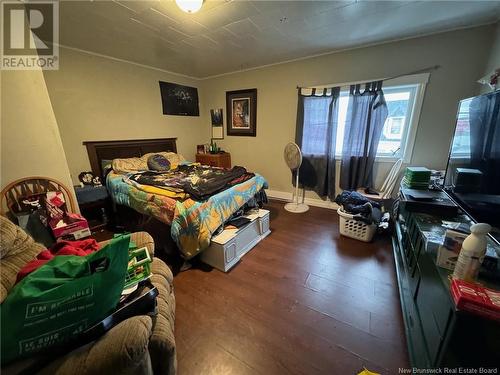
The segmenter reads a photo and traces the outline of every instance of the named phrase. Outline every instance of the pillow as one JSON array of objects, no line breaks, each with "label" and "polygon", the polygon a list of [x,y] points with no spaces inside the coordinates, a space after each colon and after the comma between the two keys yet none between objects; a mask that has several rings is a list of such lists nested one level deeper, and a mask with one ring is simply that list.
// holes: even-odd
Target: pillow
[{"label": "pillow", "polygon": [[185,160],[185,158],[180,154],[175,153],[171,152],[158,152],[154,153],[149,153],[142,156],[141,160],[142,158],[147,165],[147,160],[151,155],[155,155],[156,154],[164,156],[170,163],[170,169],[175,169],[181,162]]},{"label": "pillow", "polygon": [[122,174],[131,172],[135,172],[143,170],[147,170],[147,162],[142,162],[141,158],[134,157],[132,158],[125,158],[113,159],[112,166],[114,172],[117,173]]},{"label": "pillow", "polygon": [[113,172],[121,174],[132,172],[143,171],[148,170],[147,159],[152,155],[158,154],[163,156],[170,161],[170,169],[175,169],[179,164],[185,160],[185,159],[181,154],[177,154],[172,152],[158,152],[154,153],[148,153],[139,158],[139,157],[117,159],[113,159],[112,165],[113,167]]},{"label": "pillow", "polygon": [[103,177],[105,177],[107,174],[112,168],[112,160],[106,159],[102,159],[101,162],[101,168]]},{"label": "pillow", "polygon": [[160,154],[155,154],[150,156],[149,156],[147,160],[147,165],[149,170],[158,171],[166,171],[170,170],[170,165],[171,167],[170,161],[164,156]]}]

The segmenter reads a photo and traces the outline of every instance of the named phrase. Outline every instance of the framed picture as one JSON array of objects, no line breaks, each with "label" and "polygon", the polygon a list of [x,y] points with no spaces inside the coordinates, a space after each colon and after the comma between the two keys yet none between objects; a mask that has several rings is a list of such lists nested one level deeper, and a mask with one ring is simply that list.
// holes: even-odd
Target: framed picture
[{"label": "framed picture", "polygon": [[210,110],[212,129],[212,133],[211,138],[214,139],[224,139],[223,124],[223,109],[221,108],[219,109],[212,109]]},{"label": "framed picture", "polygon": [[227,136],[256,136],[256,125],[257,103],[257,89],[247,89],[242,90],[226,92],[227,129]]},{"label": "framed picture", "polygon": [[223,126],[223,109],[221,108],[219,109],[212,109],[210,110],[212,126],[214,127],[219,126]]},{"label": "framed picture", "polygon": [[174,83],[159,81],[162,103],[163,114],[168,115],[195,116],[199,116],[199,105],[198,92],[196,87],[185,86]]}]

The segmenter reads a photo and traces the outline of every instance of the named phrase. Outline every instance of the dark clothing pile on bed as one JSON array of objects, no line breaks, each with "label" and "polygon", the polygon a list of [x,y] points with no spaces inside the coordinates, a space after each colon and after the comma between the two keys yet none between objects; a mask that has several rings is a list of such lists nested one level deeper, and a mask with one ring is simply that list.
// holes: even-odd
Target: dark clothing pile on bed
[{"label": "dark clothing pile on bed", "polygon": [[175,191],[183,191],[189,194],[191,198],[198,201],[202,201],[211,197],[211,196],[250,179],[255,175],[252,173],[248,173],[245,168],[238,166],[228,169],[217,168],[203,165],[182,165],[175,169],[165,172],[161,172],[149,171],[136,173],[129,176],[130,179],[140,184],[153,186],[161,188],[166,188]]},{"label": "dark clothing pile on bed", "polygon": [[355,191],[344,191],[335,198],[335,202],[343,207],[344,211],[350,214],[354,215],[354,219],[362,221],[367,224],[378,224],[381,220],[382,214],[380,204],[367,198]]}]

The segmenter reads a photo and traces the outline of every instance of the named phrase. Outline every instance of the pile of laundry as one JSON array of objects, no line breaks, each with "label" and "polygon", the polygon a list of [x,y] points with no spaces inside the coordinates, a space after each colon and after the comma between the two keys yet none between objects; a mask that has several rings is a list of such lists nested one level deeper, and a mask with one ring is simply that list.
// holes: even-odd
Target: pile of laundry
[{"label": "pile of laundry", "polygon": [[335,198],[336,203],[342,206],[343,210],[347,213],[354,215],[353,219],[361,221],[368,225],[373,224],[380,224],[382,217],[381,207],[379,203],[369,199],[355,191],[344,191]]}]

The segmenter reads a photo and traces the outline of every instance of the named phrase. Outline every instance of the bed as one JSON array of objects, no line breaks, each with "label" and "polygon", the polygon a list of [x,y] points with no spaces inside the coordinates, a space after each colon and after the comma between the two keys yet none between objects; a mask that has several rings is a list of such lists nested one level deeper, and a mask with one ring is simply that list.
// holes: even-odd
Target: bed
[{"label": "bed", "polygon": [[[154,218],[168,225],[172,237],[184,258],[189,259],[197,255],[203,250],[209,246],[212,235],[222,225],[238,210],[267,187],[267,182],[263,177],[257,174],[246,181],[235,185],[212,196],[208,200],[200,201],[161,194],[152,189],[146,189],[142,186],[135,186],[125,181],[128,175],[111,171],[106,178],[106,184],[113,201],[117,204],[129,207],[140,213]],[[87,148],[92,171],[96,175],[103,176],[104,167],[115,159],[138,158],[151,153],[177,152],[176,138],[163,138],[157,139],[114,141],[87,141],[83,143]]]}]

